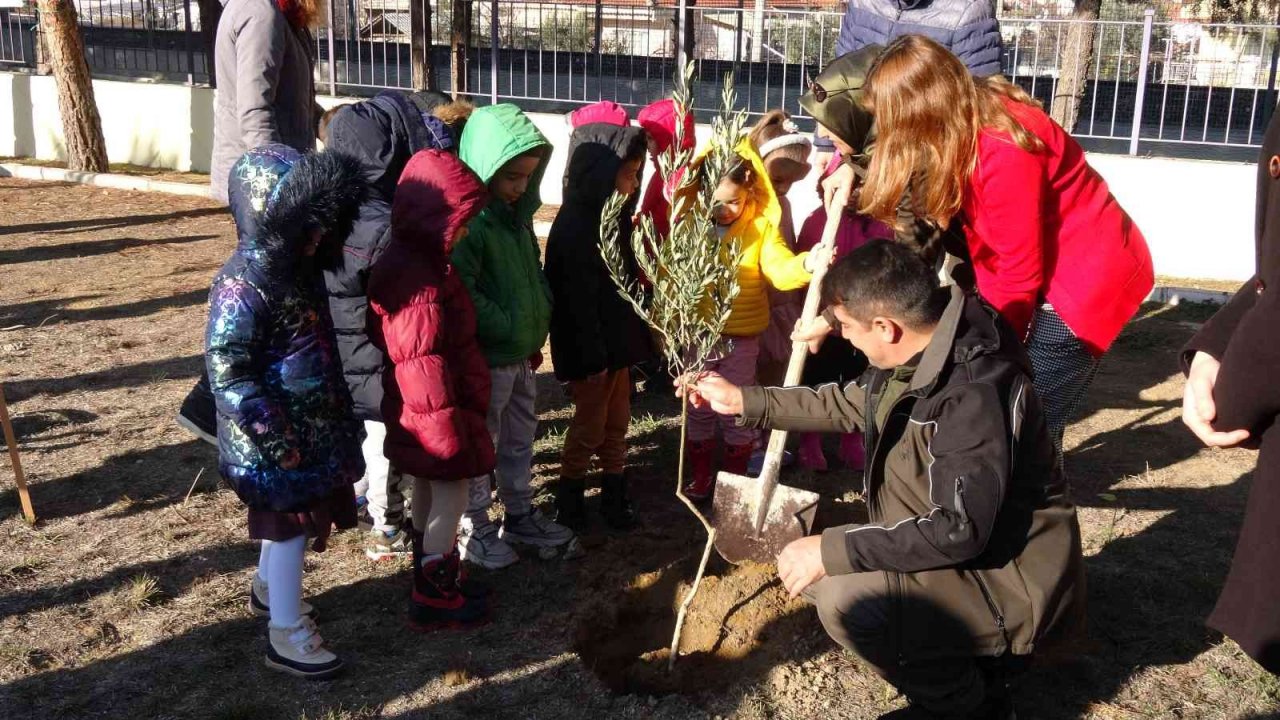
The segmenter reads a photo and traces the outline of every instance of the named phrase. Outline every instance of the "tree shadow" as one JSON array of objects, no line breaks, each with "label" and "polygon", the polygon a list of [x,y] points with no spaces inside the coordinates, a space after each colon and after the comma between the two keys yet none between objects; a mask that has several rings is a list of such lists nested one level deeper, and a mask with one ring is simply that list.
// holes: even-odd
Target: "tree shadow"
[{"label": "tree shadow", "polygon": [[13,265],[25,263],[42,262],[110,254],[133,248],[156,246],[178,245],[218,238],[218,235],[186,235],[155,238],[125,237],[76,242],[54,245],[35,245],[12,250],[0,250],[0,265]]},{"label": "tree shadow", "polygon": [[[204,467],[204,477],[217,478],[216,457],[206,442],[193,440],[110,456],[96,468],[47,479],[37,479],[49,473],[36,462],[28,461],[23,464],[31,477],[30,492],[40,518],[53,519],[72,517],[114,506],[111,517],[127,517],[182,501],[194,478]],[[9,485],[0,491],[0,514],[16,514],[20,507],[16,489]]]},{"label": "tree shadow", "polygon": [[96,391],[141,386],[167,379],[190,378],[198,376],[204,361],[203,355],[189,355],[179,357],[121,366],[59,378],[20,380],[3,383],[6,396],[10,402],[14,404],[35,396],[56,396],[79,391]]},{"label": "tree shadow", "polygon": [[43,222],[0,226],[0,235],[31,233],[75,233],[91,231],[98,231],[191,218],[196,218],[229,214],[225,207],[193,208],[192,209],[165,213],[98,218],[89,218],[65,221]]},{"label": "tree shadow", "polygon": [[99,299],[104,295],[91,295],[35,301],[0,308],[0,325],[19,324],[29,326],[109,320],[119,320],[150,315],[164,310],[177,309],[208,303],[208,289],[199,289],[175,295],[104,306],[85,308],[66,308],[67,305]]},{"label": "tree shadow", "polygon": [[59,606],[83,603],[119,588],[135,577],[145,574],[156,579],[162,597],[172,598],[184,593],[195,581],[213,575],[234,572],[256,565],[258,545],[247,541],[201,548],[155,560],[115,567],[107,573],[96,577],[79,579],[63,585],[0,594],[0,620],[24,614],[38,612]]}]

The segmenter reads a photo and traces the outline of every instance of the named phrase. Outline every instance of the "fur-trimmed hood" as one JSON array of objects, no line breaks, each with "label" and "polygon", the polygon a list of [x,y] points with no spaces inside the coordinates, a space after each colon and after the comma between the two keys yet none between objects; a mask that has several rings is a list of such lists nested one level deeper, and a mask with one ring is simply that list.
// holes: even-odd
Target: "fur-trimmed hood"
[{"label": "fur-trimmed hood", "polygon": [[303,155],[285,145],[273,144],[250,150],[233,166],[229,187],[229,204],[236,226],[240,253],[270,268],[272,274],[287,272],[296,265],[303,244],[312,230],[318,229],[330,237],[345,237],[349,232],[355,211],[364,195],[360,163],[353,158],[331,151]]}]

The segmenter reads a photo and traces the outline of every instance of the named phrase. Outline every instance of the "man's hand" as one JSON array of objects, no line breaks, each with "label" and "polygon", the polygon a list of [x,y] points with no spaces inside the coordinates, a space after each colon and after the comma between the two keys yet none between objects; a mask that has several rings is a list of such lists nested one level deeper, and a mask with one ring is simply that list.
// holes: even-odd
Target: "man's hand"
[{"label": "man's hand", "polygon": [[1210,425],[1216,417],[1216,407],[1213,396],[1220,365],[1218,360],[1203,352],[1196,352],[1191,363],[1190,370],[1184,391],[1182,419],[1184,423],[1207,447],[1232,447],[1238,445],[1248,439],[1250,433],[1246,430],[1240,429],[1227,432],[1217,431]]},{"label": "man's hand", "polygon": [[777,564],[779,576],[791,597],[795,598],[811,585],[827,576],[821,557],[821,536],[808,536],[789,543],[778,556]]},{"label": "man's hand", "polygon": [[832,329],[825,317],[818,315],[806,325],[802,319],[797,321],[790,338],[794,342],[807,342],[810,354],[816,354],[830,334]]},{"label": "man's hand", "polygon": [[585,378],[584,382],[590,385],[597,386],[605,383],[609,374],[606,369]]},{"label": "man's hand", "polygon": [[541,366],[544,359],[541,351],[537,351],[529,356],[527,360],[530,370],[536,373]]},{"label": "man's hand", "polygon": [[688,399],[695,408],[710,407],[714,412],[724,415],[740,415],[743,410],[743,398],[741,389],[728,381],[717,373],[709,372],[694,376],[687,375],[675,379],[676,396]]}]

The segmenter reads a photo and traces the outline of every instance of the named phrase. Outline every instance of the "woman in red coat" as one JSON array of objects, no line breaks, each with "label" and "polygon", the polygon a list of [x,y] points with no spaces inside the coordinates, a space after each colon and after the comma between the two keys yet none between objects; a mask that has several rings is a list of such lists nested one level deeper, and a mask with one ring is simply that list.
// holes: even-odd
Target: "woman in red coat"
[{"label": "woman in red coat", "polygon": [[424,150],[411,157],[398,183],[392,207],[390,244],[372,268],[369,284],[370,338],[387,353],[392,371],[384,374],[382,413],[387,426],[385,453],[393,471],[413,478],[413,590],[410,608],[410,625],[418,629],[471,625],[484,619],[487,614],[485,599],[463,594],[455,532],[467,501],[467,478],[485,475],[494,469],[495,451],[485,423],[490,393],[489,369],[477,341],[475,313],[469,294],[449,262],[451,248],[467,233],[467,224],[486,205],[487,193],[481,180],[455,156],[438,150]]},{"label": "woman in red coat", "polygon": [[1087,164],[1082,148],[1025,93],[1002,78],[975,79],[953,54],[929,38],[910,34],[890,43],[876,62],[860,100],[875,116],[876,141],[860,198],[861,212],[892,223],[900,197],[910,188],[917,215],[943,228],[958,216],[963,225],[978,289],[1025,340],[1052,437],[1060,453],[1063,429],[1094,375],[1099,361],[1155,283],[1149,250],[1140,231],[1111,194],[1104,180]]}]

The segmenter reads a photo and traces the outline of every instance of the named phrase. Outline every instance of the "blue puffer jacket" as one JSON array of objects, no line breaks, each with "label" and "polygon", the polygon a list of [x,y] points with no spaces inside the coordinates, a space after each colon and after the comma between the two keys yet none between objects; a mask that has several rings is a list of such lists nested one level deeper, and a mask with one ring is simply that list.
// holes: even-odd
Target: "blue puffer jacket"
[{"label": "blue puffer jacket", "polygon": [[309,259],[301,252],[314,228],[332,236],[344,232],[363,193],[358,162],[332,152],[302,156],[284,145],[270,145],[247,152],[231,170],[228,199],[237,226],[238,246],[212,283],[206,343],[206,363],[217,408],[220,470],[250,509],[280,512],[303,512],[340,486],[356,482],[363,474],[362,425],[353,418],[351,398],[343,378],[319,267],[324,261],[324,251]]},{"label": "blue puffer jacket", "polygon": [[910,34],[925,35],[947,47],[979,78],[1000,74],[1003,46],[992,0],[850,0],[836,45],[836,57],[872,45],[886,45],[899,36]]}]

